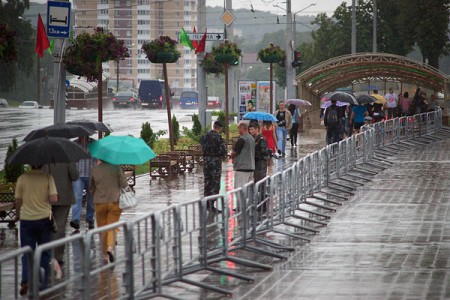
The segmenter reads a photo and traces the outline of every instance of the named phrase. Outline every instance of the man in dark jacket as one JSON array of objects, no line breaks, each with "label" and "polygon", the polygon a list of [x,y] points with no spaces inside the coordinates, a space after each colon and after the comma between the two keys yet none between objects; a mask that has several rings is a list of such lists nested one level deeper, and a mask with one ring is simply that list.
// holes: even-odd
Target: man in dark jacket
[{"label": "man in dark jacket", "polygon": [[[226,157],[226,149],[224,141],[220,134],[222,127],[222,123],[219,121],[215,121],[212,130],[203,135],[200,140],[200,144],[202,145],[204,162],[203,166],[204,182],[204,196],[216,195],[219,194],[220,188],[220,182],[222,170],[222,159]],[[212,211],[216,212],[218,210],[210,203],[208,203],[208,208]]]},{"label": "man in dark jacket", "polygon": [[343,112],[337,105],[337,100],[331,100],[331,105],[326,109],[324,117],[324,124],[327,128],[327,134],[326,138],[327,140],[327,144],[337,143],[342,139],[340,134],[343,129],[342,126],[342,119],[344,116]]}]

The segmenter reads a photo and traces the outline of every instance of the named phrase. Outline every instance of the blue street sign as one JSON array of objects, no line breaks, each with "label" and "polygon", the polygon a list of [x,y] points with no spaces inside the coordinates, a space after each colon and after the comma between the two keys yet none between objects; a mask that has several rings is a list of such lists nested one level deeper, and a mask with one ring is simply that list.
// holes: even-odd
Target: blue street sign
[{"label": "blue street sign", "polygon": [[68,38],[70,33],[70,19],[71,3],[69,2],[52,1],[48,1],[47,14],[47,36],[51,37],[62,38]]},{"label": "blue street sign", "polygon": [[65,82],[66,88],[70,87],[70,81],[69,80],[65,80]]}]

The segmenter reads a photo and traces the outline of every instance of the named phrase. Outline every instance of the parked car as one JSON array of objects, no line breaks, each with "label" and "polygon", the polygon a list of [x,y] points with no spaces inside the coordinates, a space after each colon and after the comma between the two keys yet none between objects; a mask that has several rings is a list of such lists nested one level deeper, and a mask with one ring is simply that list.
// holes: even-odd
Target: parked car
[{"label": "parked car", "polygon": [[179,100],[180,108],[183,109],[198,109],[199,99],[199,93],[196,91],[183,91],[180,96],[180,102]]},{"label": "parked car", "polygon": [[7,100],[3,98],[0,98],[0,107],[7,107],[9,106]]},{"label": "parked car", "polygon": [[212,96],[208,96],[207,108],[212,109],[220,109],[222,108],[222,104],[219,98],[220,97]]},{"label": "parked car", "polygon": [[131,91],[119,91],[119,92],[115,94],[112,98],[112,102],[115,109],[118,108],[132,108],[136,109],[141,107],[141,102],[137,94]]},{"label": "parked car", "polygon": [[[142,108],[165,108],[166,106],[165,84],[163,80],[142,80],[140,83],[138,92],[139,98],[141,102]],[[169,97],[173,96],[173,93],[171,92],[169,86]]]},{"label": "parked car", "polygon": [[19,105],[19,108],[32,109],[40,109],[44,107],[41,105],[39,105],[39,103],[35,101],[25,101],[20,104],[22,105]]}]

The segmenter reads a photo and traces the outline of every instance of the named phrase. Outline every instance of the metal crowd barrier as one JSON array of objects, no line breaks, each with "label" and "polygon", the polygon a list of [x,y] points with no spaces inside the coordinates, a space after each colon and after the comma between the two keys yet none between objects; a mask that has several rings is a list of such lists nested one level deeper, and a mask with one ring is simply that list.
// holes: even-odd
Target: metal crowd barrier
[{"label": "metal crowd barrier", "polygon": [[[59,299],[64,298],[89,299],[146,299],[154,297],[178,298],[179,286],[170,286],[178,282],[230,296],[230,291],[218,285],[193,279],[189,275],[207,271],[213,274],[229,276],[250,282],[255,279],[245,273],[246,268],[271,271],[271,265],[238,257],[241,250],[257,256],[263,256],[273,259],[286,259],[282,252],[296,250],[285,242],[291,239],[274,239],[267,235],[275,234],[306,242],[310,241],[310,237],[318,233],[321,226],[326,226],[332,212],[353,194],[354,190],[363,185],[380,171],[390,166],[389,155],[408,147],[440,139],[439,132],[450,136],[450,130],[442,129],[440,110],[410,117],[403,117],[363,126],[361,132],[337,143],[329,145],[302,158],[287,169],[267,177],[256,183],[250,182],[243,187],[228,192],[224,195],[216,195],[171,206],[128,223],[119,222],[39,246],[34,252],[28,247],[18,249],[0,257],[0,296],[8,295],[18,299],[20,268],[19,259],[25,254],[30,260],[30,289],[29,298]],[[47,289],[40,290],[40,259],[45,250],[53,252],[60,246],[65,246],[65,262],[61,278],[56,278],[52,272]],[[108,231],[116,233],[115,262],[103,263],[102,240]],[[208,204],[213,204],[222,211],[210,212]]]}]

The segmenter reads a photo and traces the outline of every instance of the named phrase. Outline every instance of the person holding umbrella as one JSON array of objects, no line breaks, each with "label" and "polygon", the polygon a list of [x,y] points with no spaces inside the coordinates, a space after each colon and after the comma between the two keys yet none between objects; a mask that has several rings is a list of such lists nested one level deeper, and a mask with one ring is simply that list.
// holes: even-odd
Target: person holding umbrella
[{"label": "person holding umbrella", "polygon": [[[119,207],[120,190],[127,187],[128,183],[123,171],[119,165],[113,165],[99,159],[97,165],[92,168],[89,185],[90,193],[92,193],[95,206],[96,219],[98,228],[119,221],[122,211]],[[102,252],[104,256],[104,263],[110,262],[114,262],[115,257],[114,247],[115,249],[116,234],[115,230],[109,230],[111,231],[101,233],[102,247]]]},{"label": "person holding umbrella", "polygon": [[[42,165],[31,165],[32,169],[30,172],[23,174],[18,178],[15,191],[15,197],[16,219],[20,221],[20,237],[21,247],[29,246],[34,250],[36,246],[50,242],[52,240],[51,217],[51,204],[57,203],[58,199],[56,187],[53,176],[44,173],[41,169]],[[41,278],[41,289],[47,288],[51,257],[50,250],[45,250],[42,255],[40,265],[44,272],[44,278]],[[26,255],[22,256],[22,275],[20,295],[25,296],[28,292],[28,263]]]},{"label": "person holding umbrella", "polygon": [[327,144],[336,143],[340,141],[340,134],[342,130],[342,123],[341,121],[343,117],[343,113],[341,109],[337,105],[337,100],[331,98],[331,105],[326,109],[324,117],[324,124],[327,128],[327,136],[326,134]]},{"label": "person holding umbrella", "polygon": [[[94,229],[94,219],[95,209],[91,193],[90,194],[89,180],[90,176],[91,168],[96,165],[96,158],[89,158],[87,159],[82,159],[76,163],[76,167],[79,174],[79,178],[73,183],[73,189],[76,201],[76,202],[72,207],[72,219],[70,222],[70,226],[76,230],[80,230],[80,220],[82,207],[83,193],[84,189],[86,192],[86,217],[85,217],[88,229]],[[80,136],[74,143],[86,150],[88,146],[93,140],[86,136]]]}]

